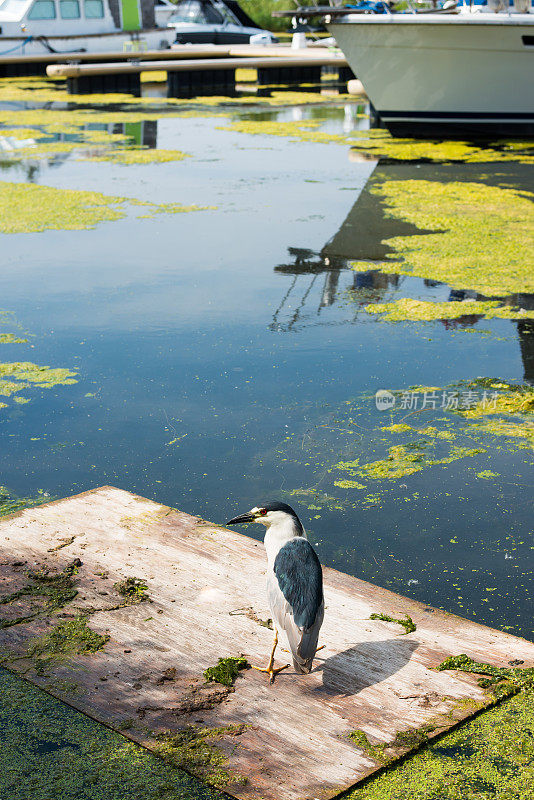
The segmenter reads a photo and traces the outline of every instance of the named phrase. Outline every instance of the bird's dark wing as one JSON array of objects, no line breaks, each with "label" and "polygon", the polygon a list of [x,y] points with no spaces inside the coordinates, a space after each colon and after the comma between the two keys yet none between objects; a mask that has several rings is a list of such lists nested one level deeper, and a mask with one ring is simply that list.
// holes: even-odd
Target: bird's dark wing
[{"label": "bird's dark wing", "polygon": [[322,569],[318,558],[313,548],[306,539],[299,537],[289,541],[279,550],[274,563],[274,572],[280,589],[292,612],[295,624],[300,628],[308,629],[312,627],[323,602]]}]

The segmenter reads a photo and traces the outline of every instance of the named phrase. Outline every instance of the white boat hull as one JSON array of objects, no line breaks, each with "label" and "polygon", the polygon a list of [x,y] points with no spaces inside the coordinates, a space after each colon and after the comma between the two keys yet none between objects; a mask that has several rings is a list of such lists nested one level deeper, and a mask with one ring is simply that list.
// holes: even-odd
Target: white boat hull
[{"label": "white boat hull", "polygon": [[141,50],[156,50],[169,48],[175,39],[174,32],[167,28],[159,28],[146,31],[139,31],[134,34],[120,30],[110,33],[100,33],[81,35],[54,36],[50,35],[33,37],[28,42],[29,36],[15,37],[6,37],[0,36],[0,54],[12,56],[45,56],[51,52],[65,53],[73,55],[77,52],[100,53],[112,53],[119,52],[131,46],[134,51],[137,47]]},{"label": "white boat hull", "polygon": [[499,15],[399,15],[348,16],[326,23],[357,77],[361,80],[370,100],[383,122],[394,135],[463,137],[471,135],[508,136],[534,136],[534,14]]}]

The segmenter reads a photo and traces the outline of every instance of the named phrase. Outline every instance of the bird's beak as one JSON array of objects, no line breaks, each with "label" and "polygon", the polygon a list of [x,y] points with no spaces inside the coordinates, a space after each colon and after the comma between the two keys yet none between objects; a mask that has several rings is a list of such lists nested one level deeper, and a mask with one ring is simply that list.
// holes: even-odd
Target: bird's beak
[{"label": "bird's beak", "polygon": [[230,520],[225,524],[230,525],[237,524],[255,522],[255,514],[251,512],[247,512]]}]

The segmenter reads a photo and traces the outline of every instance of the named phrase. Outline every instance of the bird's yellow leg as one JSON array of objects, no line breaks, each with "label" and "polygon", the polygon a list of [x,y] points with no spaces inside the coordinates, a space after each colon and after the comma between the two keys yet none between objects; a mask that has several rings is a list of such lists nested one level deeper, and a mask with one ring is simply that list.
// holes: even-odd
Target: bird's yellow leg
[{"label": "bird's yellow leg", "polygon": [[287,664],[282,667],[278,668],[273,668],[274,662],[274,657],[277,645],[278,645],[278,633],[275,627],[275,632],[273,645],[269,661],[268,666],[265,668],[258,667],[253,665],[253,668],[261,672],[267,673],[269,676],[271,685],[273,683],[276,675],[290,666],[290,664]]}]

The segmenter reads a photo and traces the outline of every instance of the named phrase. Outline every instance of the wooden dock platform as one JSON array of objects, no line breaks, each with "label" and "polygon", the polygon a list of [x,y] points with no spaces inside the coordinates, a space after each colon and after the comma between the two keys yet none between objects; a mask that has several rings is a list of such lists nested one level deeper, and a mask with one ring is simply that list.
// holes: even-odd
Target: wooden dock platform
[{"label": "wooden dock platform", "polygon": [[[339,572],[325,568],[326,613],[320,641],[324,646],[310,675],[301,677],[288,668],[269,686],[264,675],[251,668],[240,672],[233,689],[204,681],[203,672],[223,657],[244,655],[252,665],[266,663],[273,634],[264,624],[269,615],[264,591],[265,557],[262,543],[114,487],[104,487],[16,514],[0,521],[0,662],[74,707],[153,750],[162,745],[156,736],[164,731],[202,737],[203,745],[217,754],[218,774],[185,759],[177,761],[209,781],[220,782],[223,763],[227,792],[244,800],[324,800],[351,786],[380,767],[382,756],[400,756],[418,742],[418,735],[397,738],[397,733],[416,732],[426,725],[429,737],[439,734],[492,701],[472,675],[433,669],[448,656],[461,653],[503,667],[515,659],[534,666],[534,643],[455,617]],[[120,582],[133,577],[144,580],[150,600],[119,594]],[[368,619],[372,613],[412,617],[417,629],[406,635],[400,625]],[[348,736],[354,730],[364,731],[375,750]],[[72,628],[85,634],[70,641],[65,633]],[[278,664],[289,656],[279,650]]]}]

